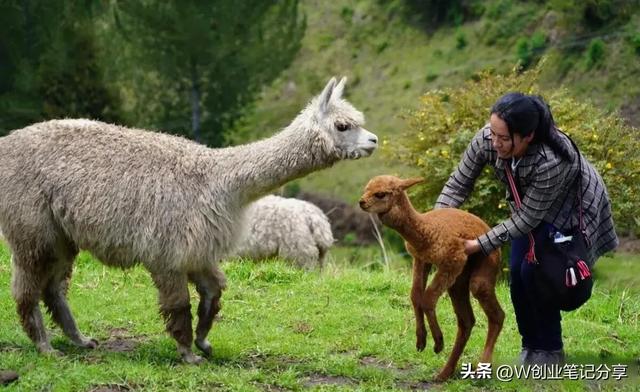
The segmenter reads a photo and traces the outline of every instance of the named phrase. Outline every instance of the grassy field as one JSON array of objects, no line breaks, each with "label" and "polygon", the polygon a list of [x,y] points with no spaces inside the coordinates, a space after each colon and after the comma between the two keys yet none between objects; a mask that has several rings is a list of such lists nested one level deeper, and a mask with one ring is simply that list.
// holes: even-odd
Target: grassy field
[{"label": "grassy field", "polygon": [[[125,271],[107,269],[86,254],[79,256],[69,297],[81,330],[102,342],[98,350],[88,351],[73,347],[51,323],[53,345],[65,354],[60,358],[41,357],[20,328],[10,294],[10,255],[5,245],[0,245],[0,369],[14,369],[21,375],[19,381],[3,388],[8,391],[169,391],[233,391],[360,390],[365,391],[418,390],[637,390],[640,341],[638,330],[640,314],[640,256],[623,255],[602,259],[597,266],[597,285],[591,301],[578,311],[564,315],[564,335],[569,364],[627,364],[629,378],[621,381],[510,381],[462,379],[459,371],[454,379],[438,385],[431,381],[446,359],[455,335],[455,319],[448,298],[441,299],[438,314],[445,337],[445,350],[437,355],[428,349],[419,354],[414,347],[414,323],[408,295],[410,284],[409,261],[392,253],[387,263],[381,261],[380,252],[374,248],[357,249],[335,248],[328,257],[328,263],[322,272],[305,273],[278,261],[255,264],[247,260],[225,263],[229,286],[223,297],[223,310],[209,337],[215,349],[213,358],[201,366],[182,365],[178,360],[174,343],[165,333],[156,305],[156,292],[147,273],[141,268]],[[519,351],[519,340],[509,299],[507,284],[498,285],[498,295],[508,316],[496,348],[495,363],[512,364]],[[486,320],[474,302],[477,323],[461,362],[476,362],[486,333]]]}]

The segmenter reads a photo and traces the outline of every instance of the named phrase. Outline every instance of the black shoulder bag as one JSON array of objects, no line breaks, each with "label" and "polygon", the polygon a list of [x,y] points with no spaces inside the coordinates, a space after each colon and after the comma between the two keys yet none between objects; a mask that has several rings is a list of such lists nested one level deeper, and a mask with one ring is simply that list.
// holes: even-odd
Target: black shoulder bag
[{"label": "black shoulder bag", "polygon": [[[529,250],[526,256],[526,261],[534,264],[535,295],[541,302],[558,306],[560,310],[569,311],[574,310],[582,305],[590,298],[593,286],[592,275],[587,263],[588,247],[589,245],[583,218],[581,185],[582,179],[580,153],[571,139],[572,144],[577,152],[579,167],[577,196],[579,212],[579,228],[564,233],[556,232],[551,232],[540,241],[535,241],[533,234],[529,232]],[[510,168],[508,163],[505,167],[506,174],[517,208],[521,208],[521,200]]]}]

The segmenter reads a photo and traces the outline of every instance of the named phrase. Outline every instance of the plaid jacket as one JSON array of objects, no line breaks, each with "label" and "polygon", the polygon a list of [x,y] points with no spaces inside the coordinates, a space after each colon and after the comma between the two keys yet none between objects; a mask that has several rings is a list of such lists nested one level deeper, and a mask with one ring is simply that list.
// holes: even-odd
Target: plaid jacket
[{"label": "plaid jacket", "polygon": [[[577,193],[578,161],[575,150],[564,135],[561,136],[574,156],[571,163],[562,159],[546,144],[531,144],[513,172],[522,201],[522,208],[517,210],[508,190],[508,184],[504,168],[511,163],[511,159],[506,160],[498,158],[496,150],[492,147],[488,123],[474,137],[467,148],[458,167],[449,178],[436,202],[436,208],[449,207],[459,207],[473,189],[475,180],[487,164],[493,167],[497,178],[507,185],[507,199],[512,212],[511,217],[495,226],[487,233],[478,238],[483,252],[487,254],[511,239],[526,235],[542,222],[550,223],[561,231],[579,227],[579,215]],[[581,154],[581,162],[583,218],[586,228],[587,237],[591,244],[589,264],[593,264],[598,256],[615,248],[618,242],[612,218],[610,202],[604,182],[593,166]]]}]

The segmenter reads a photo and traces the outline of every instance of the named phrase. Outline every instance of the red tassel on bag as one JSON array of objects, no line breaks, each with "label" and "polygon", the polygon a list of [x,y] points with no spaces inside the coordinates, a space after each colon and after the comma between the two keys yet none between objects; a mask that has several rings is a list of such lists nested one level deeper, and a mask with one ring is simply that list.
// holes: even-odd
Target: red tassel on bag
[{"label": "red tassel on bag", "polygon": [[579,270],[582,281],[583,280],[591,276],[591,273],[588,267],[584,261],[583,260],[579,260],[577,264],[577,266]]},{"label": "red tassel on bag", "polygon": [[529,249],[526,255],[526,259],[528,263],[537,263],[537,261],[535,253],[535,242],[532,234],[530,233],[529,232],[529,236],[530,242]]}]

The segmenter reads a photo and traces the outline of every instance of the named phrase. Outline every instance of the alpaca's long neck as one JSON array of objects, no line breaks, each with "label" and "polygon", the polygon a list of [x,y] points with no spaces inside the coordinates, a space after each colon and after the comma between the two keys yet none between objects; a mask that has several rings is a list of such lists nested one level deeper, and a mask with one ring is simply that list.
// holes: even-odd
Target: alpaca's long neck
[{"label": "alpaca's long neck", "polygon": [[270,138],[246,145],[220,150],[223,154],[219,159],[220,168],[229,191],[237,193],[238,200],[243,204],[251,201],[278,188],[289,181],[307,174],[311,172],[331,165],[339,159],[333,156],[321,137],[313,137],[313,130],[302,128],[300,121],[295,121],[291,125],[279,133]]},{"label": "alpaca's long neck", "polygon": [[406,194],[403,193],[397,204],[386,214],[381,217],[382,222],[395,230],[408,242],[417,247],[421,247],[432,242],[434,230],[428,219],[425,219],[412,205]]}]

